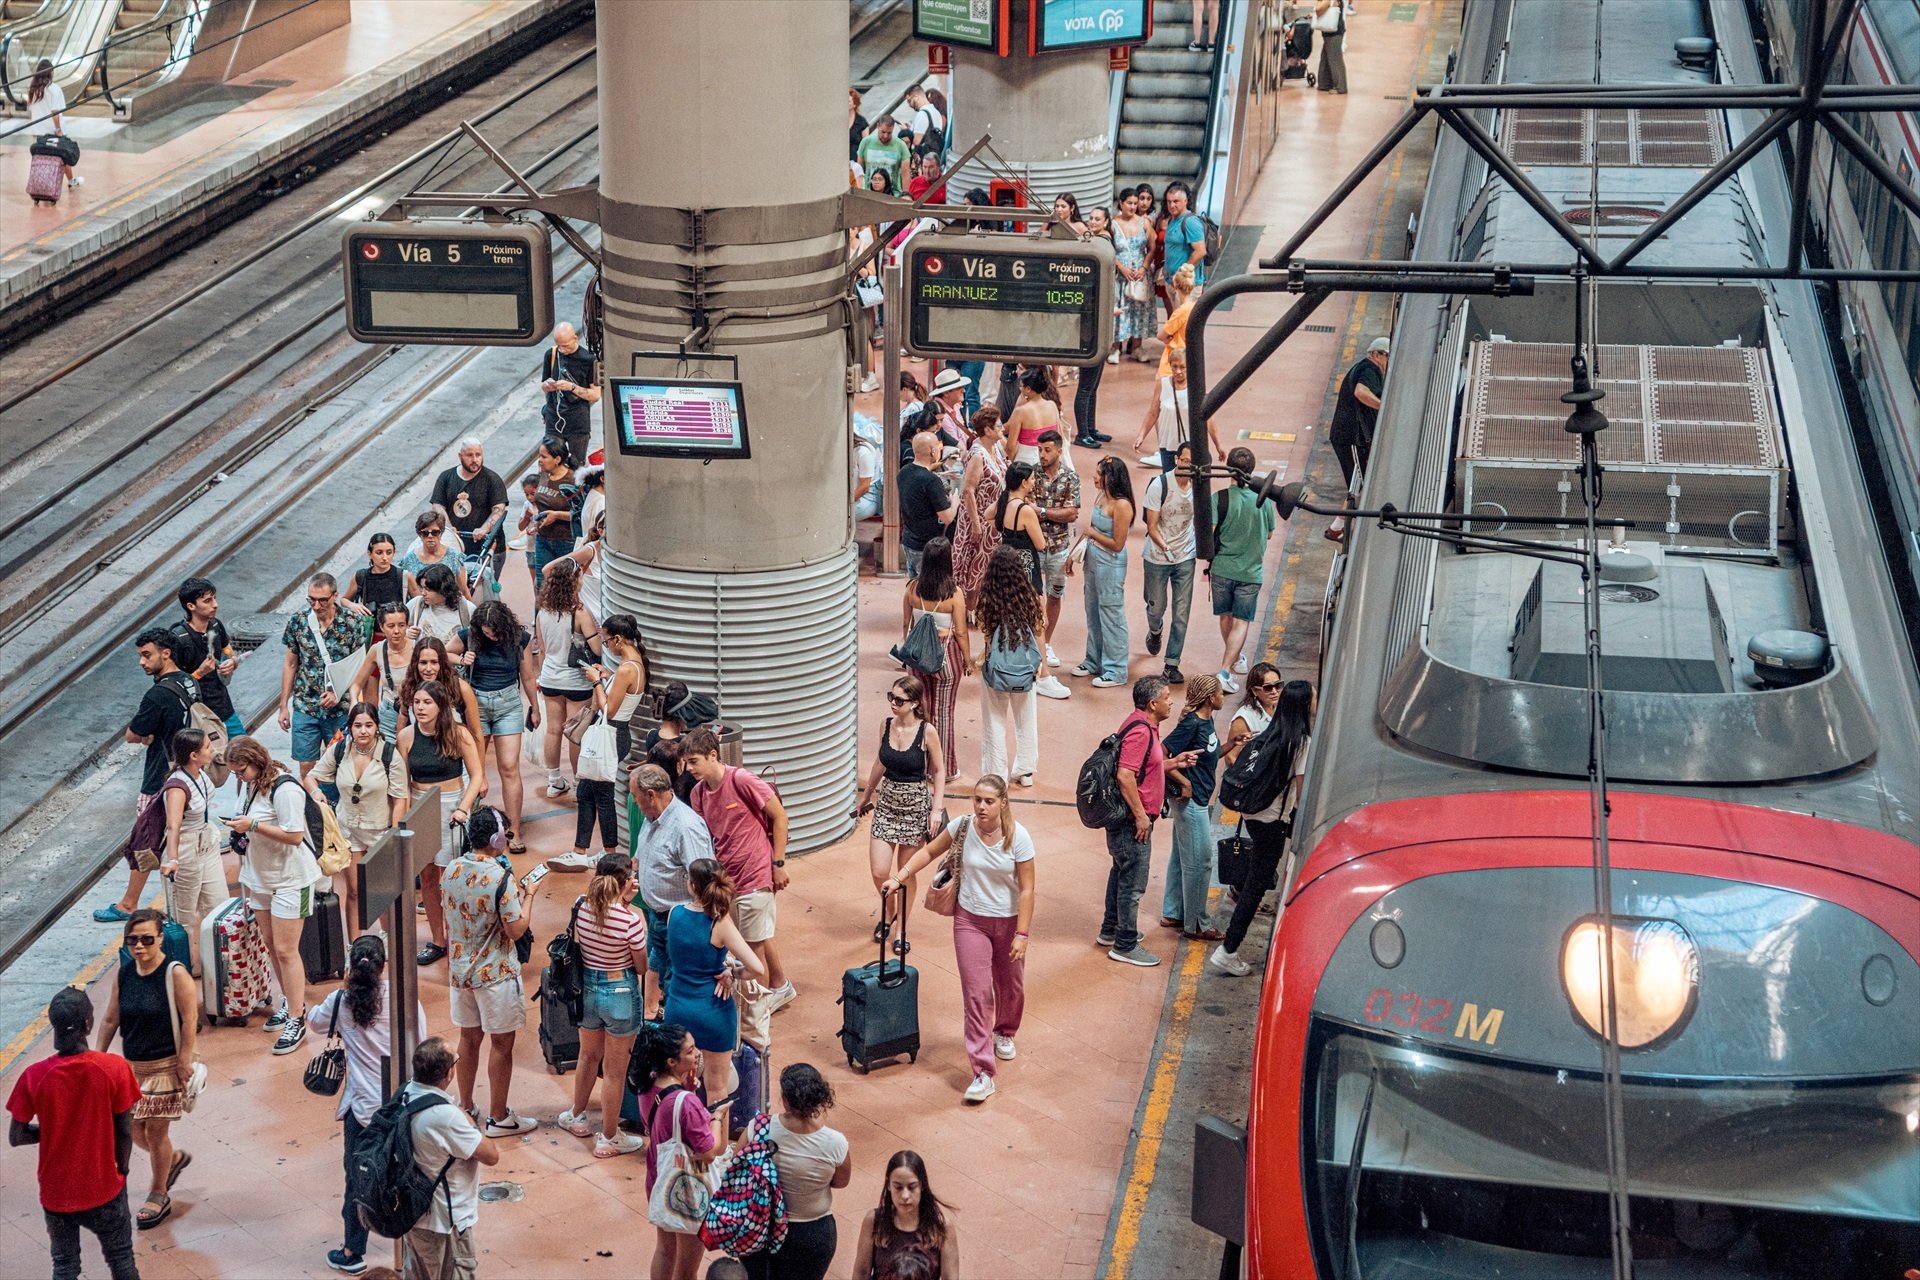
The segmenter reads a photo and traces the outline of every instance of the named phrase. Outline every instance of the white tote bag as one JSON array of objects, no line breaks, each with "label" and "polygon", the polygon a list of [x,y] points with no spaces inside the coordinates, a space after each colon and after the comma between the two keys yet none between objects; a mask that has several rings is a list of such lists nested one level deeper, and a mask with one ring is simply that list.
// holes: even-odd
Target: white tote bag
[{"label": "white tote bag", "polygon": [[684,1089],[673,1094],[672,1137],[659,1146],[656,1156],[657,1179],[649,1201],[648,1219],[656,1228],[683,1234],[697,1234],[704,1222],[712,1189],[705,1175],[696,1169],[683,1141],[681,1129],[682,1104],[689,1095]]},{"label": "white tote bag", "polygon": [[352,703],[354,683],[364,662],[364,649],[356,648],[346,657],[335,660],[332,656],[324,634],[313,612],[310,608],[306,613],[309,629],[327,670],[327,683],[336,696],[338,707],[343,709]]},{"label": "white tote bag", "polygon": [[585,731],[582,737],[576,775],[579,780],[611,783],[616,780],[619,758],[616,730],[607,720],[603,710]]}]

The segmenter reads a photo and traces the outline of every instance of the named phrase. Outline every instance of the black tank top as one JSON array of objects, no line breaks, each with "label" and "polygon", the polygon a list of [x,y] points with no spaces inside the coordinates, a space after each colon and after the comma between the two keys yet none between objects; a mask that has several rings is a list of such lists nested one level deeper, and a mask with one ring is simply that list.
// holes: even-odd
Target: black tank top
[{"label": "black tank top", "polygon": [[[133,962],[124,962],[120,968],[118,996],[120,1008],[123,1055],[130,1061],[151,1061],[174,1056],[178,1050],[165,986],[172,964],[164,961],[152,974],[142,976]],[[148,923],[141,928],[151,929],[157,927]]]},{"label": "black tank top", "polygon": [[1018,524],[1018,514],[1021,508],[1032,504],[1017,502],[1008,513],[1014,517],[1015,523],[1012,527],[1001,525],[1002,544],[1037,555],[1040,549],[1033,542],[1030,536]]},{"label": "black tank top", "polygon": [[377,573],[368,567],[356,571],[359,603],[371,609],[384,604],[401,605],[405,603],[403,571],[394,566],[383,573]]},{"label": "black tank top", "polygon": [[414,738],[407,755],[407,764],[410,783],[416,787],[438,784],[459,779],[463,772],[463,761],[456,759],[450,760],[442,754],[433,738],[416,727]]},{"label": "black tank top", "polygon": [[927,781],[927,756],[923,744],[927,722],[921,721],[913,741],[907,749],[895,749],[890,741],[893,719],[888,719],[879,748],[879,757],[887,780],[904,783],[919,783]]}]

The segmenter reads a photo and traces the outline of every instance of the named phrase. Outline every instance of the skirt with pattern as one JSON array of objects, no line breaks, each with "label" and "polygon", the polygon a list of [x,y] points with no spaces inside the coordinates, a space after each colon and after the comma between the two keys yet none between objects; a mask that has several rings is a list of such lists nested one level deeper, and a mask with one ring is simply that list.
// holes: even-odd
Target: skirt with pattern
[{"label": "skirt with pattern", "polygon": [[176,1073],[177,1057],[170,1056],[162,1059],[128,1062],[143,1095],[135,1105],[132,1118],[137,1120],[182,1118],[187,1112],[185,1092]]},{"label": "skirt with pattern", "polygon": [[888,844],[918,846],[926,842],[928,820],[931,812],[932,790],[928,782],[905,782],[883,779],[876,793],[871,831],[874,838]]}]

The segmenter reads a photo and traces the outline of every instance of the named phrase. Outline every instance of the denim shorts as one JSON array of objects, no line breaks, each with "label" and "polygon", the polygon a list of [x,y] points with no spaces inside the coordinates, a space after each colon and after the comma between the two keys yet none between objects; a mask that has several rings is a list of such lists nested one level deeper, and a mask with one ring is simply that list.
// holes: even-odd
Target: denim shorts
[{"label": "denim shorts", "polygon": [[482,731],[486,736],[515,735],[525,731],[525,706],[519,685],[515,684],[498,690],[474,690],[481,720]]},{"label": "denim shorts", "polygon": [[1255,617],[1261,584],[1257,582],[1240,582],[1213,575],[1211,581],[1213,615],[1218,617],[1230,614],[1237,620],[1251,622]]},{"label": "denim shorts", "polygon": [[641,1023],[640,985],[632,969],[620,971],[620,976],[609,977],[606,970],[588,970],[585,975],[580,1028],[584,1030],[603,1030],[613,1035],[626,1036],[636,1033]]},{"label": "denim shorts", "polygon": [[324,748],[346,728],[348,707],[338,705],[315,716],[296,707],[292,709],[290,720],[292,756],[297,763],[313,763],[318,761]]}]

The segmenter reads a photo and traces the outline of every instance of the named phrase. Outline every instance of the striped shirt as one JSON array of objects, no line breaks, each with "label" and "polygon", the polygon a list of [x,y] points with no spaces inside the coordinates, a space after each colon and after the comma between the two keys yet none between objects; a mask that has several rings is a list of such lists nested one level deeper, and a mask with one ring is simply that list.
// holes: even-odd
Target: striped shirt
[{"label": "striped shirt", "polygon": [[634,968],[634,952],[646,950],[646,926],[640,915],[627,903],[615,903],[609,907],[604,924],[597,922],[591,907],[582,900],[574,933],[585,966],[592,969],[615,971]]}]

